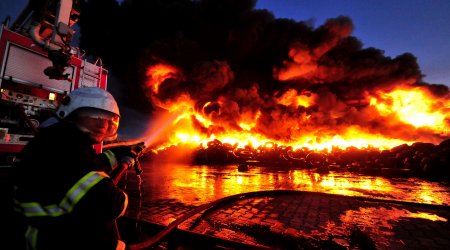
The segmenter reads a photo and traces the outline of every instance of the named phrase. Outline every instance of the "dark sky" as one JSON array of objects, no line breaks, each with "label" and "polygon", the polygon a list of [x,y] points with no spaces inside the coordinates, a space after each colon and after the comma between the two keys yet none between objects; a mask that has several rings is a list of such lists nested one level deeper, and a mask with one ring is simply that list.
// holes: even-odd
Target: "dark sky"
[{"label": "dark sky", "polygon": [[[359,38],[366,47],[372,46],[384,50],[387,56],[394,57],[409,51],[416,56],[422,72],[425,76],[424,80],[430,83],[436,83],[450,85],[450,1],[446,0],[329,0],[259,0],[256,7],[270,10],[277,18],[291,18],[299,21],[312,20],[316,26],[323,24],[327,18],[333,18],[343,14],[351,17],[355,26],[353,35]],[[24,0],[0,0],[0,20],[3,21],[8,15],[15,18],[28,1]]]},{"label": "dark sky", "polygon": [[[378,113],[368,104],[371,98],[398,88],[426,87],[438,102],[433,108],[447,108],[449,89],[443,80],[430,81],[431,73],[437,79],[438,73],[448,77],[446,55],[449,44],[433,33],[442,34],[448,27],[446,22],[435,16],[446,17],[442,12],[448,4],[437,1],[430,2],[442,5],[427,19],[422,12],[428,12],[425,0],[420,11],[413,9],[414,4],[399,6],[407,1],[397,0],[394,5],[387,5],[388,1],[366,2],[360,4],[356,1],[314,1],[271,1],[241,0],[168,0],[162,1],[126,0],[120,5],[113,0],[90,0],[88,4],[81,6],[80,29],[80,47],[90,55],[101,57],[111,75],[108,86],[114,86],[113,95],[126,106],[147,114],[151,111],[165,110],[188,99],[190,108],[210,119],[216,125],[206,127],[193,118],[193,127],[207,135],[233,130],[241,132],[240,121],[250,117],[258,117],[254,132],[276,140],[291,140],[306,133],[312,133],[320,139],[325,131],[331,136],[345,131],[350,127],[360,127],[372,133],[383,133],[409,140],[419,140],[415,128],[398,119],[393,123],[383,116],[373,116]],[[439,50],[423,54],[436,58],[434,71],[424,71],[423,60],[415,54],[421,51],[431,51],[431,47]],[[168,65],[174,68],[169,76],[155,85],[161,77],[152,74],[153,66]],[[294,95],[310,99],[312,105],[298,105],[287,97]],[[423,27],[423,20],[436,22],[433,26]],[[419,134],[435,136],[435,131],[427,130]],[[300,12],[310,8],[306,15]],[[319,9],[325,12],[313,12]]]},{"label": "dark sky", "polygon": [[317,26],[322,24],[328,18],[344,15],[351,17],[355,26],[353,35],[359,38],[366,47],[370,46],[384,50],[387,56],[394,57],[409,51],[416,56],[422,71],[426,76],[424,80],[431,83],[440,83],[450,86],[450,1],[446,0],[258,0],[257,7],[271,10],[276,17],[292,18],[296,20],[313,20]]}]

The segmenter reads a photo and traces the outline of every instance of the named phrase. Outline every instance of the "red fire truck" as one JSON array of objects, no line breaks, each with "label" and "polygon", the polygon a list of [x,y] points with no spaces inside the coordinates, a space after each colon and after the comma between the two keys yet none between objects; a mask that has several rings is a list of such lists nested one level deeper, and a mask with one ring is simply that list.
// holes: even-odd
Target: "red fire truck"
[{"label": "red fire truck", "polygon": [[9,16],[3,23],[0,32],[0,86],[1,90],[0,109],[0,167],[10,166],[17,154],[36,132],[36,128],[54,112],[63,96],[77,88],[88,87],[100,87],[106,90],[108,71],[101,66],[101,59],[91,63],[84,57],[84,53],[77,47],[70,45],[74,32],[74,27],[80,14],[73,5],[72,0],[46,1],[31,0],[14,22],[10,24]]}]

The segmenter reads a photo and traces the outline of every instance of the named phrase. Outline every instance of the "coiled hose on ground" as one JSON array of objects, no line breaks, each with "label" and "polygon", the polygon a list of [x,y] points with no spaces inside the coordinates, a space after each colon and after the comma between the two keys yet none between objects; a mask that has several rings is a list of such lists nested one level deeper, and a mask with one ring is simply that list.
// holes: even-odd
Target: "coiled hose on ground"
[{"label": "coiled hose on ground", "polygon": [[[193,216],[201,212],[215,208],[220,205],[242,199],[253,198],[251,197],[271,196],[305,193],[312,193],[316,195],[331,196],[340,196],[349,199],[354,199],[367,201],[386,202],[397,204],[410,205],[428,208],[437,208],[450,210],[450,206],[446,206],[431,204],[427,204],[411,202],[407,201],[387,200],[375,198],[363,197],[349,196],[333,194],[320,193],[307,191],[289,190],[267,190],[263,191],[258,191],[239,194],[228,196],[211,202],[200,206],[190,211],[174,221],[156,235],[145,241],[140,243],[128,245],[128,249],[135,250],[147,249],[157,245],[159,243],[171,232],[179,225]],[[272,249],[268,247],[256,246],[253,249]]]}]

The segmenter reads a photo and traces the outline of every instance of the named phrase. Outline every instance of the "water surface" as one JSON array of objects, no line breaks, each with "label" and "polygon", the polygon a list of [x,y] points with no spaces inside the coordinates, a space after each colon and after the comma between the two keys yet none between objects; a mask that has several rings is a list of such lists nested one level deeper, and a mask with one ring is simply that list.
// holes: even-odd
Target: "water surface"
[{"label": "water surface", "polygon": [[389,178],[374,176],[364,176],[359,174],[344,172],[336,172],[318,173],[311,170],[262,166],[249,166],[248,171],[239,171],[237,165],[211,166],[161,162],[141,161],[144,172],[141,176],[142,201],[150,201],[164,199],[173,199],[188,205],[200,205],[223,197],[246,192],[265,190],[295,190],[319,192],[352,196],[359,196],[383,199],[406,201],[431,204],[450,205],[450,187],[444,183],[432,182],[416,178]]}]

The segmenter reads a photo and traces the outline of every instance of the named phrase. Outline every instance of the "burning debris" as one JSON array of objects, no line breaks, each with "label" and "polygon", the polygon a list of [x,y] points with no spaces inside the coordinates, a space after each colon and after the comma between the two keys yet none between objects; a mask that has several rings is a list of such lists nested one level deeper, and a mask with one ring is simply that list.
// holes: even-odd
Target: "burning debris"
[{"label": "burning debris", "polygon": [[[415,171],[424,171],[430,152],[422,152],[420,145],[438,145],[448,138],[450,99],[449,88],[445,85],[425,83],[414,54],[406,53],[393,58],[385,56],[381,49],[367,48],[352,34],[354,26],[351,19],[344,16],[329,19],[318,27],[306,22],[275,18],[269,11],[255,9],[255,0],[234,1],[224,0],[211,0],[125,1],[120,5],[114,1],[91,1],[84,3],[79,23],[81,28],[81,45],[89,51],[95,51],[123,83],[122,89],[123,103],[145,112],[169,113],[173,117],[162,132],[155,148],[162,149],[175,145],[186,144],[201,145],[205,151],[218,141],[224,148],[218,151],[239,159],[243,157],[232,154],[251,154],[278,160],[286,165],[299,161],[307,166],[313,160],[329,167],[335,164],[347,167],[353,163],[366,166],[377,165],[381,170],[386,163],[375,162],[375,158],[390,161],[400,168],[409,168]],[[371,152],[355,162],[343,160],[349,153],[359,155],[360,150]],[[408,157],[397,158],[395,153],[405,145]],[[83,29],[92,23],[101,24],[104,19],[109,23],[98,29],[94,27]],[[441,154],[441,146],[433,146],[433,154]],[[106,18],[101,18],[96,14],[100,7]],[[277,146],[267,151],[266,146],[271,143]],[[417,151],[426,154],[415,157]],[[198,151],[198,157],[204,154]]]},{"label": "burning debris", "polygon": [[[282,169],[310,169],[322,173],[326,173],[330,171],[339,172],[350,172],[373,176],[400,177],[414,177],[437,181],[450,181],[450,140],[446,140],[437,145],[429,143],[417,142],[411,145],[403,144],[387,150],[381,150],[377,148],[364,148],[350,147],[343,149],[335,147],[332,151],[324,150],[319,151],[304,147],[298,149],[270,143],[255,148],[248,145],[244,148],[215,140],[209,142],[206,147],[200,147],[188,154],[189,149],[172,146],[147,154],[147,158],[159,161],[168,159],[177,161],[182,160],[198,165],[223,165],[236,164],[239,172],[247,171],[250,166],[265,166],[278,167]],[[181,157],[180,151],[184,152]]]}]

